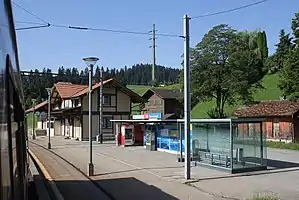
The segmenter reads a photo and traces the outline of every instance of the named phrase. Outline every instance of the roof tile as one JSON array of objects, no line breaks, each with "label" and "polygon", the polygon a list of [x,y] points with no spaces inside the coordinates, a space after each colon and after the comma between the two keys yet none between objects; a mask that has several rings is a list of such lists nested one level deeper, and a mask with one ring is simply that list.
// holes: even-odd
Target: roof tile
[{"label": "roof tile", "polygon": [[[79,91],[72,94],[72,97],[78,97],[83,95],[89,92],[89,87],[87,86],[86,85],[84,89]],[[97,83],[92,86],[92,90],[94,90],[100,87],[101,85],[101,83],[99,82]],[[104,81],[103,80],[103,85],[105,85],[107,83],[112,81],[114,79],[109,79]]]},{"label": "roof tile", "polygon": [[233,115],[239,117],[269,117],[290,116],[297,112],[299,109],[299,102],[297,102],[286,100],[275,100],[273,101],[267,101],[261,102],[252,106],[243,108],[240,108],[234,111],[233,110]]},{"label": "roof tile", "polygon": [[83,85],[75,84],[64,82],[59,82],[55,84],[54,85],[62,99],[69,98],[70,98],[75,94],[89,87],[87,86],[89,85]]},{"label": "roof tile", "polygon": [[46,105],[47,105],[47,101],[44,101],[38,104],[33,107],[32,107],[29,109],[24,112],[27,113],[33,112],[33,111],[38,109]]}]

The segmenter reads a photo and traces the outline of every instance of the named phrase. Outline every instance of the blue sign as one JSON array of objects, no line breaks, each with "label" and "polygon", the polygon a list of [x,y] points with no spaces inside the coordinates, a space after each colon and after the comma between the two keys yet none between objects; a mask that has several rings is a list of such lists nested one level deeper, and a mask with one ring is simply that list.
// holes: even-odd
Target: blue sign
[{"label": "blue sign", "polygon": [[160,113],[150,113],[148,114],[149,120],[156,119],[162,119],[162,114]]}]

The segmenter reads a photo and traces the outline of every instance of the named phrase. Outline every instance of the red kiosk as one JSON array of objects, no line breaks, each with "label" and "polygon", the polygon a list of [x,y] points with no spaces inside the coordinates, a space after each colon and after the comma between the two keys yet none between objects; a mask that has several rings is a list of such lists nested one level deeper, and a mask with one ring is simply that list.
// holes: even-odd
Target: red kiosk
[{"label": "red kiosk", "polygon": [[131,124],[127,123],[125,124],[116,124],[116,131],[117,145],[120,146],[124,147],[126,146],[143,145],[143,133],[144,135],[143,126],[140,124]]}]

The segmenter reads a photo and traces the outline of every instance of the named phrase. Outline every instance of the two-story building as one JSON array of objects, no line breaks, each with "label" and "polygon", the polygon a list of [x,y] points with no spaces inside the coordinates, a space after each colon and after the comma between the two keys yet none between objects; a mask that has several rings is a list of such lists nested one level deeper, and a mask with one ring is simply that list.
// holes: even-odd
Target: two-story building
[{"label": "two-story building", "polygon": [[155,88],[151,88],[146,91],[142,97],[148,101],[144,104],[144,108],[142,110],[142,114],[149,113],[161,113],[162,115],[162,119],[173,119],[180,118],[183,114],[183,106],[182,101],[183,97],[183,93],[181,90],[177,89],[167,89]]},{"label": "two-story building", "polygon": [[[60,82],[53,85],[51,100],[52,107],[51,116],[55,117],[54,127],[55,135],[60,135],[67,136],[81,140],[88,140],[89,136],[89,130],[88,126],[89,118],[89,90],[88,85],[79,85],[68,83]],[[123,86],[113,79],[103,81],[103,101],[102,130],[104,139],[114,139],[113,130],[113,126],[110,120],[113,119],[129,119],[131,114],[131,103],[141,103],[145,102],[142,97],[131,90]],[[92,87],[92,135],[94,139],[99,132],[100,120],[100,83],[96,83]]]}]

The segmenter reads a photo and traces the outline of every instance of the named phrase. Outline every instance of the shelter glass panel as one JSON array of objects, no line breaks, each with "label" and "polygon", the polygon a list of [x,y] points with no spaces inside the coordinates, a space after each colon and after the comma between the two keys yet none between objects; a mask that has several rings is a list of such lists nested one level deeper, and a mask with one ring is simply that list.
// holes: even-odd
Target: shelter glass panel
[{"label": "shelter glass panel", "polygon": [[230,123],[198,123],[194,122],[196,123],[192,123],[192,154],[193,160],[203,163],[219,167],[230,168]]},{"label": "shelter glass panel", "polygon": [[232,138],[233,160],[233,171],[243,171],[247,169],[260,167],[262,166],[266,166],[267,157],[266,152],[266,147],[265,140],[266,142],[266,137],[262,130],[262,122],[240,122],[232,124]]}]

